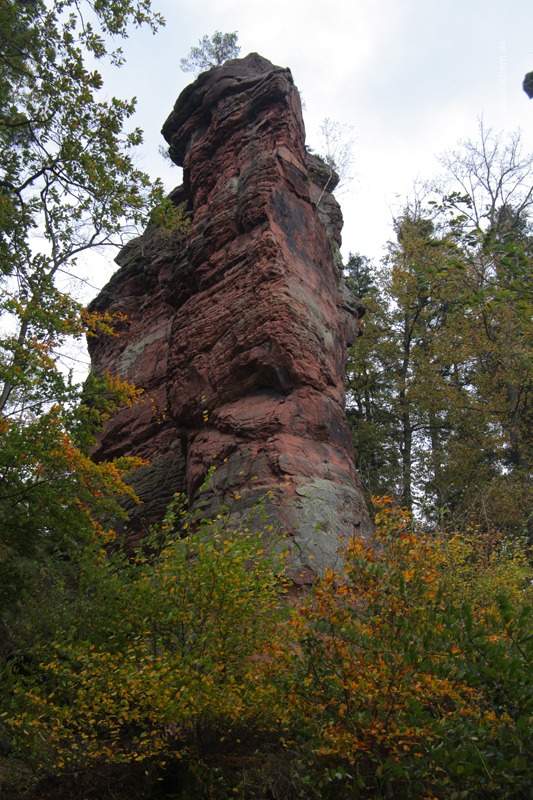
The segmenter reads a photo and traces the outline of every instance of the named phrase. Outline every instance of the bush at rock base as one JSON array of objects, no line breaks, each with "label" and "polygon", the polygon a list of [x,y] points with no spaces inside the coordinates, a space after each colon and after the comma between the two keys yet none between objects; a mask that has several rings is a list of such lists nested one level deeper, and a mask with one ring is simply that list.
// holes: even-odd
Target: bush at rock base
[{"label": "bush at rock base", "polygon": [[[108,797],[146,797],[395,798],[530,797],[533,790],[530,764],[533,759],[533,637],[529,603],[531,571],[520,550],[500,543],[487,561],[478,559],[476,542],[419,534],[407,514],[386,498],[380,500],[374,549],[354,540],[346,544],[344,573],[329,572],[308,594],[289,602],[285,595],[282,548],[271,548],[273,532],[252,533],[223,507],[219,516],[187,535],[193,523],[177,502],[136,560],[90,553],[70,581],[26,602],[12,628],[13,645],[2,666],[2,711],[0,735],[4,744],[4,790],[15,794],[40,779],[36,797],[89,796]],[[476,562],[490,584],[499,596],[484,596]],[[455,597],[469,596],[469,603],[455,603]]]},{"label": "bush at rock base", "polygon": [[[329,573],[310,599],[300,607],[290,620],[301,650],[300,658],[289,658],[285,688],[290,719],[300,713],[300,725],[294,728],[313,742],[313,752],[336,771],[339,764],[351,778],[353,796],[417,798],[502,797],[530,797],[533,790],[532,762],[533,682],[531,671],[533,639],[529,601],[531,572],[520,553],[509,559],[505,551],[484,567],[486,580],[507,587],[509,596],[501,594],[484,607],[475,593],[482,581],[469,570],[468,578],[472,604],[455,605],[453,594],[445,593],[450,581],[450,548],[457,548],[457,539],[448,542],[415,533],[408,515],[383,498],[377,520],[377,541],[373,551],[360,541],[350,542],[346,550],[346,572],[341,576]],[[460,587],[456,569],[451,584],[457,592]],[[475,557],[474,547],[463,541],[464,547]]]}]

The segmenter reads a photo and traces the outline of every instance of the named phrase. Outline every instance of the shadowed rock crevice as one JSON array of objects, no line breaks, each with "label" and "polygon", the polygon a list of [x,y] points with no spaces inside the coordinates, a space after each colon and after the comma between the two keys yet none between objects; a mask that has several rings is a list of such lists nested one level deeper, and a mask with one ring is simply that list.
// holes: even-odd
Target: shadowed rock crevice
[{"label": "shadowed rock crevice", "polygon": [[[344,283],[339,252],[342,215],[333,195],[325,190],[330,168],[306,151],[299,96],[288,69],[278,68],[255,53],[204,73],[181,94],[163,129],[173,159],[184,168],[184,184],[171,194],[174,203],[186,203],[191,222],[187,236],[150,225],[142,236],[125,246],[116,260],[120,268],[91,306],[125,314],[129,318],[118,326],[119,337],[102,336],[89,342],[95,374],[109,370],[145,389],[145,404],[122,412],[108,424],[95,451],[95,459],[106,459],[117,453],[140,455],[151,461],[134,480],[144,504],[131,510],[130,535],[141,534],[149,524],[160,520],[166,503],[176,491],[185,491],[193,507],[198,501],[197,490],[213,463],[219,493],[233,501],[236,514],[247,515],[258,498],[272,491],[269,513],[291,537],[295,561],[304,567],[302,580],[336,563],[339,541],[346,536],[370,536],[372,532],[355,467],[352,441],[344,412],[344,381],[348,347],[360,333],[363,310]],[[217,511],[212,495],[204,512]]]}]

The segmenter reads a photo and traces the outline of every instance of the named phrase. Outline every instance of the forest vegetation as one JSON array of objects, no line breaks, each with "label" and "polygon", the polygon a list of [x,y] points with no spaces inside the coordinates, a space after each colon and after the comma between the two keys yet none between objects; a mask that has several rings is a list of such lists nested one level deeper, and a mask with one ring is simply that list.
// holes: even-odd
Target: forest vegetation
[{"label": "forest vegetation", "polygon": [[254,527],[225,508],[213,469],[202,490],[220,497],[220,514],[195,525],[179,496],[133,558],[113,546],[113,518],[122,513],[116,497],[131,494],[126,476],[141,463],[133,458],[94,465],[88,454],[102,423],[127,403],[143,402],[142,393],[111,376],[76,386],[57,365],[63,341],[113,329],[113,317],[90,314],[59,286],[84,249],[117,244],[148,219],[169,220],[161,188],[135,167],[132,153],[142,133],[123,131],[135,104],[100,97],[101,77],[86,66],[89,55],[121,65],[120,49],[108,50],[133,25],[159,26],[164,22],[146,0],[16,0],[0,0],[0,249],[1,259],[0,408],[0,785],[3,797],[64,798],[404,798],[530,798],[533,792],[532,469],[533,465],[532,334],[533,235],[530,219],[533,157],[523,153],[518,134],[505,138],[481,126],[478,141],[464,143],[443,158],[441,178],[405,203],[395,221],[396,238],[379,268],[358,253],[349,257],[345,276],[367,307],[366,332],[349,353],[347,405],[361,475],[377,531],[372,548],[359,540],[346,542],[342,571],[329,571],[307,592],[295,596],[286,574],[283,532],[262,523],[265,502],[257,504]]}]

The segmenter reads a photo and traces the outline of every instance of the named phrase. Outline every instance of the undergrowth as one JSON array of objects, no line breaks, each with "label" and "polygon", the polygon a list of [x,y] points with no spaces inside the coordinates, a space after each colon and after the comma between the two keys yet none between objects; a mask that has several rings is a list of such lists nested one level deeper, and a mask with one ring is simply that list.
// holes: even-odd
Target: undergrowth
[{"label": "undergrowth", "polygon": [[297,798],[530,798],[533,794],[533,633],[531,629],[531,571],[523,548],[509,542],[480,543],[476,537],[446,537],[419,531],[407,513],[385,498],[379,499],[374,542],[346,542],[343,572],[327,572],[308,594],[289,600],[283,543],[268,525],[235,518],[223,507],[217,519],[195,523],[176,498],[161,528],[154,531],[134,558],[91,550],[71,568],[68,580],[48,580],[1,623],[10,646],[4,647],[1,664],[0,777],[4,797],[69,798],[268,798],[286,800]]}]

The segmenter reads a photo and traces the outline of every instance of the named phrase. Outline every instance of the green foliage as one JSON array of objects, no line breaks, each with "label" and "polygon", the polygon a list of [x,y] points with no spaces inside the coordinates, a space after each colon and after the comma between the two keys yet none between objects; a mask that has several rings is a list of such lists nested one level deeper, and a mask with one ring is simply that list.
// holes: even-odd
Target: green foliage
[{"label": "green foliage", "polygon": [[85,433],[94,430],[87,422],[84,406],[69,414],[58,404],[21,427],[15,420],[1,420],[0,463],[3,479],[0,489],[0,615],[6,607],[15,604],[21,592],[32,584],[40,568],[39,563],[59,553],[72,558],[83,545],[95,540],[103,544],[115,536],[105,518],[122,513],[116,501],[116,495],[128,495],[135,498],[133,490],[124,484],[123,479],[143,461],[131,458],[116,459],[112,464],[96,465],[73,442],[73,426]]},{"label": "green foliage", "polygon": [[509,586],[522,587],[520,600],[512,603],[504,594],[496,598],[493,609],[456,604],[454,596],[446,593],[447,560],[431,540],[414,532],[408,515],[385,498],[377,502],[377,543],[373,549],[356,539],[346,549],[346,567],[342,576],[329,572],[307,603],[303,603],[291,620],[300,648],[296,656],[288,651],[285,716],[294,736],[311,738],[316,782],[327,790],[327,777],[341,770],[346,777],[345,795],[339,787],[337,796],[423,798],[493,798],[530,797],[533,786],[529,765],[533,756],[533,704],[531,610],[531,591],[524,593],[523,580],[509,572]]},{"label": "green foliage", "polygon": [[[353,426],[359,468],[370,495],[393,492],[408,508],[412,508],[419,477],[416,472],[421,459],[418,443],[427,451],[428,437],[442,422],[434,419],[436,410],[443,401],[441,395],[442,383],[439,360],[438,303],[433,302],[424,269],[426,265],[437,263],[441,256],[439,250],[428,248],[425,221],[414,214],[406,213],[398,223],[398,243],[390,246],[388,257],[373,276],[369,271],[368,264],[357,266],[358,280],[364,279],[368,293],[366,298],[365,335],[350,351],[347,372],[348,405]],[[432,478],[426,471],[421,479],[426,481]]]},{"label": "green foliage", "polygon": [[520,604],[530,580],[531,569],[530,558],[530,551],[523,538],[506,539],[494,536],[491,540],[483,529],[474,528],[460,534],[456,532],[437,534],[434,539],[435,552],[439,552],[441,583],[446,594],[454,599],[457,604],[467,603],[477,610],[482,608],[496,611],[496,597],[505,594],[515,605]]},{"label": "green foliage", "polygon": [[[188,234],[188,216],[133,166],[131,151],[141,133],[122,133],[134,103],[100,100],[101,77],[84,66],[87,54],[121,63],[120,50],[108,54],[105,35],[126,36],[127,23],[158,25],[147,0],[90,3],[95,21],[82,25],[78,3],[67,1],[0,3],[4,55],[0,68],[0,249],[3,277],[0,306],[5,326],[0,343],[0,777],[15,797],[27,788],[44,796],[71,785],[72,795],[116,796],[115,789],[96,790],[90,781],[127,772],[183,797],[360,798],[530,798],[533,791],[533,638],[531,632],[531,570],[525,536],[532,538],[531,239],[527,213],[531,192],[505,195],[499,187],[486,214],[479,180],[473,198],[452,190],[432,213],[409,207],[397,221],[397,239],[378,273],[362,255],[349,256],[348,282],[368,306],[366,335],[350,354],[348,393],[360,470],[370,492],[394,492],[407,506],[418,505],[431,532],[421,529],[388,497],[374,500],[377,530],[373,543],[347,542],[343,573],[327,572],[306,596],[285,595],[284,553],[271,530],[222,509],[216,519],[197,521],[176,498],[164,521],[131,559],[112,547],[117,495],[132,493],[123,480],[140,462],[131,458],[97,466],[87,457],[96,432],[118,409],[139,399],[139,392],[111,377],[89,377],[82,391],[57,368],[57,348],[67,337],[112,331],[113,318],[88,314],[57,286],[58,276],[73,269],[79,252],[121,239],[125,218],[154,225],[158,237]],[[181,62],[185,70],[206,69],[238,54],[237,35],[216,32]],[[351,160],[339,127],[325,128],[329,169]],[[488,153],[500,154],[522,187],[530,166],[499,143]],[[455,162],[457,178],[481,174],[480,152],[470,144],[469,159]]]},{"label": "green foliage", "polygon": [[75,268],[76,256],[90,248],[120,243],[125,231],[125,218],[134,223],[146,222],[151,199],[161,200],[161,186],[151,187],[148,176],[133,167],[133,148],[143,140],[139,129],[124,134],[123,125],[133,114],[134,102],[98,99],[103,80],[97,71],[88,72],[83,59],[108,57],[120,65],[120,50],[108,53],[104,33],[125,37],[127,23],[157,25],[161,18],[151,14],[148,1],[116,3],[104,0],[93,5],[97,23],[83,24],[80,7],[70,0],[59,0],[50,6],[42,2],[14,3],[3,0],[0,7],[4,53],[0,69],[0,137],[2,144],[0,159],[0,246],[3,276],[0,311],[6,323],[0,344],[0,414],[37,415],[50,402],[64,402],[73,396],[72,388],[55,369],[55,349],[69,336],[81,337],[101,323],[96,317],[89,318],[80,305],[56,286],[59,277]]},{"label": "green foliage", "polygon": [[[42,576],[39,598],[27,598],[11,625],[12,655],[2,663],[0,732],[10,748],[11,785],[20,788],[46,776],[60,786],[79,772],[82,783],[126,764],[188,799],[212,797],[333,798],[527,798],[533,788],[528,766],[533,756],[533,638],[531,634],[531,570],[523,559],[508,558],[503,547],[488,564],[457,571],[456,559],[476,555],[476,544],[454,537],[430,538],[414,530],[411,518],[388,498],[375,499],[377,531],[373,549],[357,539],[347,543],[343,573],[328,572],[311,593],[294,603],[283,600],[283,557],[270,529],[255,534],[223,508],[216,519],[196,523],[176,498],[160,530],[154,532],[134,559],[117,552],[105,559],[89,548],[62,582],[55,575]],[[492,589],[505,588],[497,597],[483,594],[481,575],[485,575]]]},{"label": "green foliage", "polygon": [[478,140],[460,143],[460,148],[440,158],[445,171],[433,184],[444,196],[443,201],[429,200],[425,209],[420,199],[406,206],[396,221],[396,237],[380,267],[369,272],[369,265],[355,262],[353,285],[366,294],[365,336],[350,350],[347,374],[348,417],[352,426],[359,470],[369,496],[391,493],[409,508],[416,508],[429,524],[468,536],[474,531],[483,532],[488,542],[509,536],[533,538],[532,498],[531,313],[532,240],[530,223],[532,154],[523,153],[519,134],[497,135],[480,123]]},{"label": "green foliage", "polygon": [[358,299],[364,299],[367,295],[377,292],[377,288],[375,285],[371,261],[366,257],[358,253],[356,254],[350,253],[346,264],[344,270],[350,287]]},{"label": "green foliage", "polygon": [[181,69],[185,72],[194,72],[198,74],[219,65],[223,64],[226,60],[238,57],[241,49],[237,44],[238,36],[238,32],[226,33],[216,32],[209,38],[206,34],[199,42],[199,46],[192,47],[187,58],[181,58]]},{"label": "green foliage", "polygon": [[531,249],[528,221],[505,206],[496,211],[486,232],[472,226],[471,217],[456,212],[468,200],[457,195],[432,211],[409,207],[397,221],[397,243],[390,243],[388,254],[375,274],[357,276],[378,285],[366,295],[365,337],[351,349],[347,372],[348,414],[353,429],[359,468],[369,495],[391,492],[410,508],[417,507],[430,524],[466,533],[476,528],[485,532],[489,540],[499,536],[532,536],[531,505],[532,423],[531,392]]},{"label": "green foliage", "polygon": [[125,222],[142,225],[148,218],[151,203],[161,201],[162,189],[134,166],[133,150],[143,140],[139,129],[126,133],[123,128],[134,112],[134,102],[101,98],[101,74],[86,65],[87,59],[108,59],[120,66],[121,50],[108,51],[108,37],[126,37],[128,24],[148,24],[154,31],[163,20],[151,12],[149,0],[99,1],[85,5],[69,0],[18,2],[0,0],[1,49],[0,76],[0,255],[2,278],[0,285],[1,334],[0,339],[0,537],[1,613],[44,568],[42,559],[73,556],[82,544],[95,538],[105,542],[113,534],[105,520],[113,513],[120,513],[114,496],[134,493],[122,482],[125,475],[141,463],[139,459],[121,459],[112,464],[93,465],[87,453],[105,417],[137,399],[139,393],[111,377],[89,380],[84,393],[59,366],[58,350],[71,336],[79,339],[99,332],[112,333],[113,317],[90,313],[59,287],[62,276],[75,274],[77,256],[91,248],[119,244],[128,232]]},{"label": "green foliage", "polygon": [[[134,559],[128,560],[120,550],[103,560],[95,550],[86,550],[78,565],[77,590],[57,584],[26,602],[12,634],[16,655],[4,664],[1,683],[4,722],[9,728],[13,758],[38,777],[70,773],[103,762],[114,764],[189,756],[206,727],[224,740],[233,727],[249,726],[251,730],[269,730],[275,718],[275,690],[262,676],[284,614],[277,596],[284,554],[274,547],[271,529],[259,534],[251,533],[245,520],[237,523],[224,509],[214,521],[193,522],[178,497],[170,507],[161,529],[152,533]],[[36,639],[28,633],[37,629],[40,634]]]},{"label": "green foliage", "polygon": [[187,215],[186,204],[182,203],[176,207],[168,197],[167,197],[157,206],[151,211],[150,220],[152,224],[167,231],[176,231],[181,237],[185,237],[190,229],[190,220]]}]

